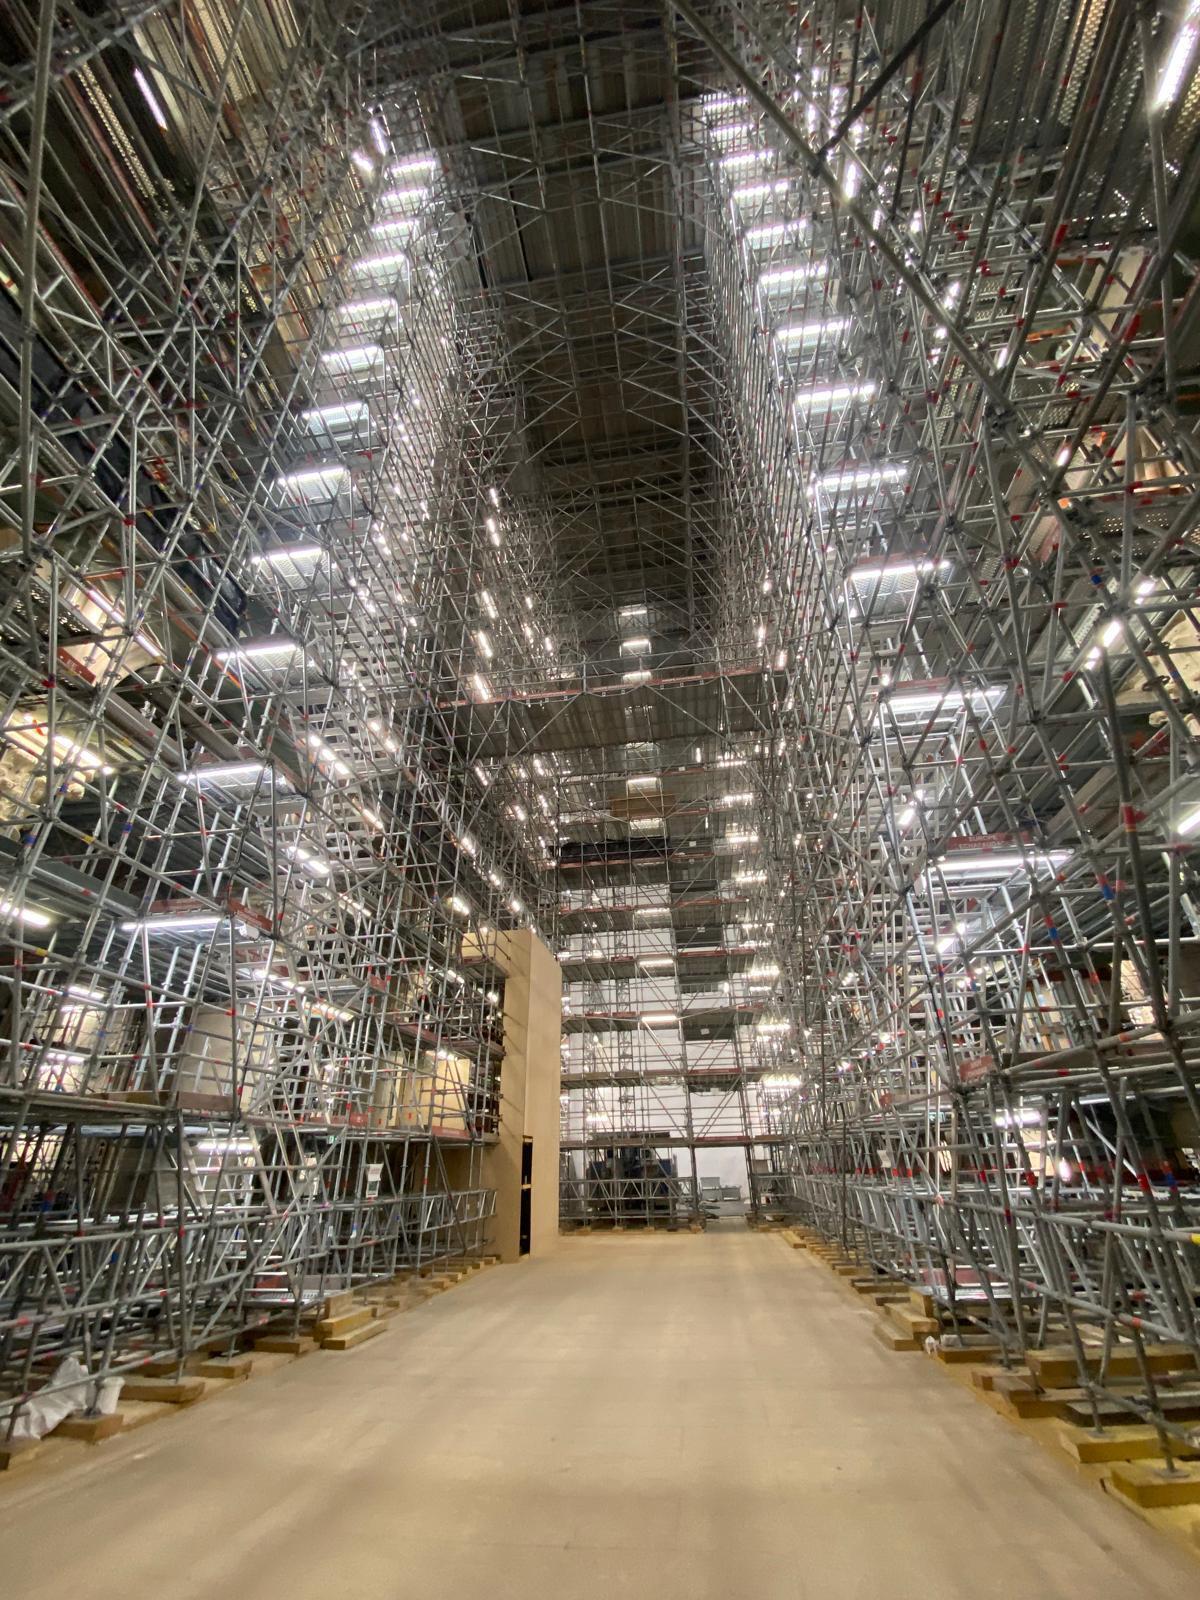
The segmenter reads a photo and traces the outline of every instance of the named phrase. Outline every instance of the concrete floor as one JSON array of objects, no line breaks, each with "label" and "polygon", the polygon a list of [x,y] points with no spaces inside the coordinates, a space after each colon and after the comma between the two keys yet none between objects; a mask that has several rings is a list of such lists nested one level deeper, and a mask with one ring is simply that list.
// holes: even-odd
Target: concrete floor
[{"label": "concrete floor", "polygon": [[385,1336],[346,1356],[318,1354],[92,1452],[68,1471],[0,1483],[0,1590],[27,1600],[191,1600],[410,1600],[586,1600],[646,1594],[656,1600],[986,1600],[1036,1594],[1039,1600],[1158,1600],[1198,1592],[1196,1565],[1088,1488],[921,1357],[888,1354],[870,1338],[868,1317],[817,1267],[770,1236],[723,1230],[706,1236],[617,1236],[565,1239],[552,1260],[486,1272],[396,1321]]}]

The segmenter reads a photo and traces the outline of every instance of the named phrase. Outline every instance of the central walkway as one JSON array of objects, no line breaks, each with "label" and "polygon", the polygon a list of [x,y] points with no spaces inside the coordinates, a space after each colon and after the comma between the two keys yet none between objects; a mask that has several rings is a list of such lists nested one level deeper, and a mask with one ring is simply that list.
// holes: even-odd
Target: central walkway
[{"label": "central walkway", "polygon": [[484,1273],[394,1322],[385,1335],[347,1356],[312,1355],[187,1412],[80,1455],[81,1466],[0,1483],[0,1588],[25,1600],[131,1600],[226,1596],[234,1600],[618,1600],[641,1594],[662,1600],[985,1600],[1035,1594],[1039,1600],[1161,1600],[1194,1591],[1198,1569],[977,1402],[923,1356],[893,1356],[871,1340],[869,1319],[823,1271],[770,1235],[730,1233],[565,1238],[553,1259]]}]

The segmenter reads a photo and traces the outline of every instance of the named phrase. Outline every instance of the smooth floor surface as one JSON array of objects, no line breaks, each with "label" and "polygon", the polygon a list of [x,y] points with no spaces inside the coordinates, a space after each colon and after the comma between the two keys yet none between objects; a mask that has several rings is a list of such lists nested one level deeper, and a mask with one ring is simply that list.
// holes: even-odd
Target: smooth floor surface
[{"label": "smooth floor surface", "polygon": [[242,1384],[199,1407],[87,1452],[67,1471],[0,1483],[0,1591],[29,1600],[175,1600],[226,1595],[231,1600],[587,1600],[646,1595],[658,1600],[868,1600],[1156,1599],[1200,1592],[1197,1566],[1059,1465],[920,1356],[887,1353],[870,1338],[870,1318],[818,1267],[772,1237],[741,1232],[564,1239],[552,1259],[484,1272],[394,1322],[384,1336],[347,1355],[318,1354]]}]

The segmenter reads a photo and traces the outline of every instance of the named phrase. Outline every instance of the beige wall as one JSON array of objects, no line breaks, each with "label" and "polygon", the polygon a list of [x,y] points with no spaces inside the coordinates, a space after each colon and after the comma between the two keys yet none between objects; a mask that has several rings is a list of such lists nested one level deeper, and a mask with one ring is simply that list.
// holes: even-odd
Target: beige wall
[{"label": "beige wall", "polygon": [[504,1006],[505,1053],[500,1076],[500,1121],[498,1142],[483,1151],[483,1183],[496,1190],[496,1213],[491,1224],[486,1248],[508,1262],[519,1259],[520,1181],[522,1141],[528,1136],[533,1142],[531,1255],[544,1254],[555,1246],[558,1236],[559,1192],[559,1118],[561,1010],[561,971],[551,951],[527,929],[498,935],[494,955],[506,975]]}]

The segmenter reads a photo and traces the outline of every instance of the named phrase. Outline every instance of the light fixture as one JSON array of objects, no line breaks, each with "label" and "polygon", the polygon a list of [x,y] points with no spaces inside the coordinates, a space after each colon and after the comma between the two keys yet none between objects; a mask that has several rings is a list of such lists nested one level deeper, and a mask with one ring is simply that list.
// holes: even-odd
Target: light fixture
[{"label": "light fixture", "polygon": [[872,487],[899,482],[906,477],[909,470],[907,464],[883,464],[877,465],[846,463],[840,468],[817,477],[814,481],[815,488],[827,496],[832,496],[844,490]]},{"label": "light fixture", "polygon": [[69,985],[64,994],[81,1006],[100,1007],[107,1005],[109,996],[103,992],[75,985]]},{"label": "light fixture", "polygon": [[62,767],[78,767],[90,774],[110,775],[114,770],[99,753],[61,733],[50,738],[48,721],[43,713],[19,712],[13,715],[0,731],[8,742],[24,754],[36,760],[43,759],[48,744],[52,747],[55,763]]},{"label": "light fixture", "polygon": [[672,1026],[678,1023],[678,1014],[672,1011],[655,1011],[641,1014],[639,1020],[642,1025],[650,1028]]},{"label": "light fixture", "polygon": [[13,901],[6,899],[0,899],[0,920],[16,920],[35,929],[42,929],[48,927],[52,920],[50,915],[36,908],[25,906],[19,906]]},{"label": "light fixture", "polygon": [[787,194],[790,186],[788,179],[778,179],[769,182],[753,183],[739,186],[731,192],[730,199],[736,205],[743,208],[770,198]]},{"label": "light fixture", "polygon": [[757,166],[766,166],[775,158],[775,152],[769,148],[748,148],[728,153],[718,158],[718,167],[724,173],[738,172]]},{"label": "light fixture", "polygon": [[380,207],[386,209],[394,207],[403,208],[416,205],[428,197],[431,187],[427,184],[414,184],[390,190],[381,195],[378,202]]},{"label": "light fixture", "polygon": [[169,125],[162,107],[147,77],[137,66],[133,68],[133,77],[148,107],[157,126],[163,131],[168,131]]},{"label": "light fixture", "polygon": [[294,860],[305,870],[320,878],[328,877],[332,870],[328,862],[315,853],[298,844],[286,847],[286,854]]},{"label": "light fixture", "polygon": [[344,371],[366,370],[374,367],[384,357],[382,347],[376,344],[363,345],[338,348],[322,354],[321,362],[328,367]]},{"label": "light fixture", "polygon": [[758,224],[745,230],[744,238],[748,247],[753,250],[764,249],[784,242],[805,231],[807,225],[805,219],[798,218]]},{"label": "light fixture", "polygon": [[264,763],[255,761],[221,763],[197,767],[179,775],[179,782],[201,784],[209,782],[239,784],[258,781],[264,774],[273,773]]},{"label": "light fixture", "polygon": [[841,317],[818,321],[811,321],[800,323],[783,324],[775,329],[774,336],[777,343],[786,346],[803,345],[845,332],[850,326],[850,318]]},{"label": "light fixture", "polygon": [[304,498],[327,498],[336,494],[348,475],[348,469],[340,465],[331,465],[325,467],[299,470],[281,475],[276,481],[276,486]]},{"label": "light fixture", "polygon": [[1006,876],[1017,870],[1054,871],[1071,859],[1071,851],[1032,852],[1025,854],[1015,851],[964,851],[950,851],[930,866],[945,878],[989,878],[997,875]]},{"label": "light fixture", "polygon": [[955,713],[968,705],[978,708],[993,705],[1004,697],[1005,691],[1003,686],[978,687],[965,690],[949,685],[942,688],[926,689],[897,689],[878,697],[877,706],[881,713],[884,706],[888,707],[896,718],[918,716],[928,712]]},{"label": "light fixture", "polygon": [[437,167],[437,158],[432,154],[420,154],[404,158],[392,164],[389,170],[392,177],[401,178],[424,172],[430,172]]},{"label": "light fixture", "polygon": [[122,932],[144,932],[150,936],[183,932],[197,932],[215,929],[227,920],[223,914],[196,913],[154,915],[120,922]]},{"label": "light fixture", "polygon": [[338,310],[338,315],[345,318],[361,320],[385,316],[397,309],[397,303],[392,296],[383,295],[360,297],[343,303]]},{"label": "light fixture", "polygon": [[1044,1114],[1040,1108],[1031,1106],[1019,1106],[1011,1111],[1001,1111],[994,1114],[993,1122],[996,1127],[1005,1129],[1041,1126]]},{"label": "light fixture", "polygon": [[223,663],[229,663],[241,660],[252,660],[261,664],[284,664],[304,655],[303,647],[295,641],[277,637],[271,637],[260,640],[250,640],[214,652],[215,659]]},{"label": "light fixture", "polygon": [[1151,103],[1152,110],[1161,110],[1174,101],[1179,93],[1200,39],[1200,0],[1190,0],[1162,68]]},{"label": "light fixture", "polygon": [[648,652],[651,648],[651,640],[647,637],[640,636],[622,640],[620,648],[624,652],[639,654]]},{"label": "light fixture", "polygon": [[872,585],[876,582],[911,578],[936,572],[940,573],[951,569],[950,560],[942,559],[937,561],[913,559],[908,561],[888,562],[858,567],[847,573],[847,580],[856,587]]},{"label": "light fixture", "polygon": [[761,292],[767,294],[793,286],[798,283],[807,282],[824,273],[827,269],[823,263],[798,263],[787,266],[782,266],[766,269],[759,274],[758,287]]},{"label": "light fixture", "polygon": [[797,395],[793,403],[795,411],[804,413],[814,411],[824,407],[828,409],[857,400],[871,399],[875,394],[877,385],[873,382],[843,384],[817,388]]},{"label": "light fixture", "polygon": [[290,563],[298,565],[312,563],[319,563],[324,557],[326,552],[321,545],[310,543],[281,545],[255,554],[252,558],[253,564],[284,565]]},{"label": "light fixture", "polygon": [[[353,264],[353,270],[358,273],[369,274],[380,273],[406,265],[409,258],[405,251],[400,250],[381,253],[361,258]],[[393,231],[396,225],[389,225],[389,231]]]},{"label": "light fixture", "polygon": [[309,430],[315,432],[323,429],[332,432],[339,428],[356,427],[367,423],[370,415],[367,403],[362,401],[303,410],[300,418]]}]

